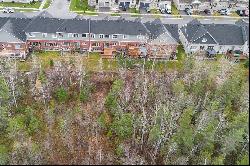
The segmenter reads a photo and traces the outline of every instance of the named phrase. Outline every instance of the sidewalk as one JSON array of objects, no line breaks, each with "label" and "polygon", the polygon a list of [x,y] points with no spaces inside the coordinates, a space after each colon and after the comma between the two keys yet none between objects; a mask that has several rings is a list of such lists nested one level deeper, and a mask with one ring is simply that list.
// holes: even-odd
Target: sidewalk
[{"label": "sidewalk", "polygon": [[[158,14],[150,14],[146,13],[148,14],[132,13],[123,13],[107,12],[103,12],[93,11],[95,12],[89,11],[85,11],[85,13],[90,13],[91,15],[91,13],[99,15],[97,14],[102,14],[119,15],[128,15],[132,16],[130,15],[143,16],[161,16],[171,18],[189,17],[200,18],[223,18],[240,19],[245,19],[250,17],[241,17],[225,16],[210,16],[194,15],[174,15]],[[72,12],[79,13],[83,13],[83,11],[70,11]]]}]

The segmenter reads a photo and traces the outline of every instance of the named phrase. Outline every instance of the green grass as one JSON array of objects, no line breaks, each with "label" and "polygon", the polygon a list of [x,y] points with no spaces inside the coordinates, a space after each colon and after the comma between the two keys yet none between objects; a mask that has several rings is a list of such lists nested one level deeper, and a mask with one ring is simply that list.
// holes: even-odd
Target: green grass
[{"label": "green grass", "polygon": [[141,15],[139,14],[131,14],[131,17],[141,17]]},{"label": "green grass", "polygon": [[233,12],[229,15],[232,17],[241,17],[235,12]]},{"label": "green grass", "polygon": [[28,8],[37,8],[38,10],[39,6],[40,8],[41,2],[37,2],[25,3],[18,3],[14,2],[16,3],[10,2],[0,2],[0,6],[5,7],[13,7]]},{"label": "green grass", "polygon": [[[129,69],[134,69],[136,65],[137,66],[142,66],[144,62],[144,60],[143,59],[139,59],[125,58],[118,57],[114,59],[101,59],[101,55],[98,53],[91,53],[90,52],[88,56],[78,57],[80,56],[74,56],[70,54],[63,54],[66,56],[60,56],[60,52],[54,51],[43,51],[39,52],[36,52],[32,55],[37,57],[38,61],[40,61],[42,69],[49,69],[51,60],[53,60],[53,62],[60,61],[71,61],[76,63],[81,62],[87,71],[100,71],[101,69],[104,71],[117,71],[119,66],[121,66],[125,67],[125,61],[126,63],[126,67]],[[154,70],[155,68],[155,70],[160,72],[168,70],[178,70],[182,68],[183,61],[185,60],[186,55],[184,50],[182,46],[178,46],[177,61],[157,60],[155,60]],[[18,69],[21,71],[30,71],[32,68],[32,59],[30,58],[23,62],[18,62]],[[145,61],[145,69],[147,70],[151,70],[154,62],[153,58]],[[101,64],[99,63],[102,62]]]},{"label": "green grass", "polygon": [[122,16],[120,14],[114,13],[112,14],[110,15],[112,16]]},{"label": "green grass", "polygon": [[71,0],[70,7],[70,11],[84,11],[82,12],[89,11],[95,11],[95,10],[94,8],[89,6],[88,4],[88,0]]},{"label": "green grass", "polygon": [[43,5],[43,9],[47,9],[50,5],[52,1],[53,0],[46,0],[46,2],[44,6]]},{"label": "green grass", "polygon": [[174,4],[173,2],[171,5],[171,14],[174,15],[179,15],[180,16],[179,10],[178,10]]},{"label": "green grass", "polygon": [[83,12],[76,12],[77,14],[82,15],[98,15],[98,13],[94,12],[87,12],[81,11]]},{"label": "green grass", "polygon": [[129,8],[129,12],[132,13],[140,13],[138,12],[140,11],[135,8]]},{"label": "green grass", "polygon": [[159,10],[157,9],[151,9],[150,12],[152,14],[161,14]]}]

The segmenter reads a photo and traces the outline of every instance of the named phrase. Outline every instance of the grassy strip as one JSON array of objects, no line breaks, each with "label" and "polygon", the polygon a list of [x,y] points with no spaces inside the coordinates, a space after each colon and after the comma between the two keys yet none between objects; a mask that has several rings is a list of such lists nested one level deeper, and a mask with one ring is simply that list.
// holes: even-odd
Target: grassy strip
[{"label": "grassy strip", "polygon": [[122,16],[120,14],[114,13],[112,14],[110,15],[112,16]]},{"label": "grassy strip", "polygon": [[175,3],[171,3],[171,13],[172,15],[176,15],[177,17],[181,17],[179,11],[175,5],[173,4]]},{"label": "grassy strip", "polygon": [[44,6],[43,5],[43,9],[47,9],[50,5],[52,1],[50,0],[46,0],[46,2]]},{"label": "grassy strip", "polygon": [[83,12],[85,11],[79,12],[77,11],[76,13],[80,15],[98,15],[98,13],[94,12]]},{"label": "grassy strip", "polygon": [[0,6],[5,7],[13,7],[28,8],[37,8],[38,10],[39,6],[40,8],[41,2],[37,2],[25,3],[21,3],[13,2],[15,3],[11,2],[0,2]]},{"label": "grassy strip", "polygon": [[129,8],[129,13],[140,13],[139,10],[138,10],[135,8]]}]

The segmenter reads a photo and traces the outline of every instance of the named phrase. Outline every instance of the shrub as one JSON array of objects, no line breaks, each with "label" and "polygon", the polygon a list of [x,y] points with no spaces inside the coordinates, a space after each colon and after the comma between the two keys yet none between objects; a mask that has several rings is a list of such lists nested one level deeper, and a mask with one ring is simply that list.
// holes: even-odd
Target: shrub
[{"label": "shrub", "polygon": [[62,87],[61,87],[57,89],[55,94],[57,101],[62,102],[66,102],[68,99],[68,94],[66,90]]}]

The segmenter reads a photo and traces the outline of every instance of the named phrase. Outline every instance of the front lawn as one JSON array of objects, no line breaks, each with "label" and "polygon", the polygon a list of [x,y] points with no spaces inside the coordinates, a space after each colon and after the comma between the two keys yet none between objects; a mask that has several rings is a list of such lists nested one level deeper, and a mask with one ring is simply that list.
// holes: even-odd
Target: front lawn
[{"label": "front lawn", "polygon": [[15,3],[11,2],[0,2],[0,8],[1,6],[4,7],[13,7],[28,8],[37,8],[38,10],[39,6],[40,8],[41,2],[37,2],[25,3],[19,3],[13,2]]},{"label": "front lawn", "polygon": [[95,10],[94,8],[89,6],[88,4],[88,0],[71,0],[70,7],[70,11],[84,11],[82,12],[89,11],[95,11]]},{"label": "front lawn", "polygon": [[46,0],[46,2],[44,6],[43,5],[43,9],[47,9],[50,5],[52,1],[53,0]]},{"label": "front lawn", "polygon": [[180,16],[179,10],[178,10],[174,4],[173,2],[171,5],[171,14],[174,15]]}]

